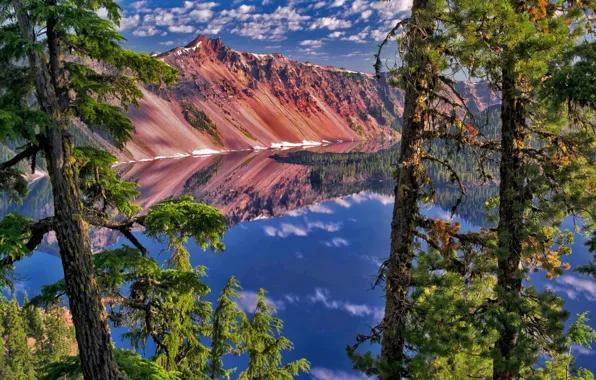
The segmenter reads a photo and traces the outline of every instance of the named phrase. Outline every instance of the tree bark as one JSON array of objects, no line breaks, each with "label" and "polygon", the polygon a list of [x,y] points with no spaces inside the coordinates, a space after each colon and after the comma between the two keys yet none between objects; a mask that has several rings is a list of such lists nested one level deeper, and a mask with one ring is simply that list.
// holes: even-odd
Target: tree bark
[{"label": "tree bark", "polygon": [[523,105],[516,89],[516,77],[513,71],[513,60],[506,57],[502,70],[502,94],[501,117],[502,127],[500,173],[500,195],[498,237],[497,301],[503,306],[505,314],[500,322],[503,326],[495,346],[496,354],[493,365],[493,379],[516,379],[519,375],[520,365],[516,354],[519,335],[518,328],[508,319],[507,314],[520,312],[518,299],[521,293],[523,274],[520,269],[522,250],[522,237],[524,205],[523,160],[521,148],[524,142],[523,128],[524,124]]},{"label": "tree bark", "polygon": [[[425,126],[425,113],[427,109],[433,74],[433,70],[426,56],[426,50],[431,47],[421,39],[421,29],[409,26],[408,35],[410,45],[404,59],[404,65],[416,65],[415,73],[406,75],[404,118],[398,168],[394,207],[391,228],[390,253],[386,270],[386,290],[385,313],[382,325],[383,329],[381,359],[392,368],[391,374],[380,374],[380,379],[400,379],[406,375],[405,366],[406,359],[405,346],[405,333],[410,306],[409,291],[411,280],[411,269],[414,257],[413,250],[417,220],[419,213],[419,172],[422,162],[422,136]],[[417,11],[425,9],[427,0],[415,0],[412,8],[413,20]]]},{"label": "tree bark", "polygon": [[[35,80],[36,94],[40,108],[47,113],[53,123],[44,130],[43,146],[54,197],[54,229],[56,233],[63,265],[67,293],[74,323],[84,377],[91,380],[120,379],[117,367],[112,355],[112,347],[106,312],[101,300],[98,286],[94,279],[92,251],[89,244],[87,226],[83,219],[83,211],[78,189],[76,175],[72,161],[72,145],[67,134],[68,119],[60,105],[56,90],[53,85],[56,81],[50,73],[42,55],[36,51],[29,51],[28,56],[30,68]],[[17,16],[22,36],[30,42],[36,42],[35,30],[23,6],[22,0],[13,0],[13,6]],[[54,62],[61,57],[54,57],[49,59]]]}]

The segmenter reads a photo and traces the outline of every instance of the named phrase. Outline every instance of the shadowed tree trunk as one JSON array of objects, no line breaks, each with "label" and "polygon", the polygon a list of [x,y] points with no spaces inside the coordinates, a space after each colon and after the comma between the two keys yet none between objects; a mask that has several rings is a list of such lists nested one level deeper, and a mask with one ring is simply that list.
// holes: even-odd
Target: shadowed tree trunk
[{"label": "shadowed tree trunk", "polygon": [[[63,265],[67,293],[74,323],[84,377],[89,380],[93,379],[102,380],[119,378],[117,367],[112,355],[112,347],[105,309],[101,302],[99,289],[95,281],[93,271],[92,252],[89,244],[87,226],[83,219],[83,212],[77,184],[76,174],[73,167],[72,146],[67,132],[68,120],[61,107],[55,86],[59,79],[52,75],[41,54],[32,49],[28,54],[30,69],[35,81],[36,95],[40,107],[50,118],[52,124],[42,132],[43,136],[42,143],[53,191],[55,215],[55,229]],[[27,14],[23,9],[23,0],[13,0],[13,6],[18,17],[18,22],[22,36],[31,43],[36,41],[35,31]],[[56,64],[61,58],[57,49],[49,48],[51,72],[57,73],[58,68]],[[49,33],[48,38],[53,38]]]},{"label": "shadowed tree trunk", "polygon": [[[429,92],[432,91],[435,74],[427,55],[432,46],[421,37],[428,32],[432,33],[432,29],[419,25],[409,25],[406,30],[407,35],[406,52],[403,63],[406,68],[413,68],[413,72],[404,74],[405,90],[405,103],[401,144],[398,165],[397,182],[395,189],[395,200],[391,228],[390,256],[386,263],[386,298],[384,319],[382,325],[383,329],[381,359],[392,368],[391,374],[381,374],[380,379],[398,379],[405,375],[404,365],[406,360],[404,334],[410,307],[409,294],[413,256],[413,248],[416,226],[416,220],[419,213],[419,181],[422,162],[422,145],[426,111],[428,107]],[[428,0],[414,0],[411,23],[416,24],[416,12],[426,9]]]},{"label": "shadowed tree trunk", "polygon": [[[522,250],[522,235],[525,191],[523,180],[523,153],[521,149],[524,143],[523,125],[524,127],[523,104],[517,93],[513,59],[505,58],[502,70],[502,94],[501,117],[502,127],[500,173],[500,195],[498,236],[498,254],[497,293],[498,301],[503,307],[506,313],[514,312],[517,316],[522,312],[518,309],[521,292],[523,274],[520,269]],[[493,379],[516,379],[519,374],[519,361],[515,359],[519,333],[518,328],[505,315],[501,320],[503,327],[495,346],[497,356],[493,368]]]}]

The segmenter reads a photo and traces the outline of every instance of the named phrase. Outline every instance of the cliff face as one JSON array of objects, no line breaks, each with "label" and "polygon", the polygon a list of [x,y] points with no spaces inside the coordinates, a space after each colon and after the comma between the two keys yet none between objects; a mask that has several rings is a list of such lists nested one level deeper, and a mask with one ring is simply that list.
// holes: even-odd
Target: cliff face
[{"label": "cliff face", "polygon": [[[389,86],[383,78],[378,82],[373,75],[294,61],[279,54],[255,54],[235,51],[225,46],[222,41],[200,36],[185,47],[178,47],[157,56],[165,63],[180,70],[180,80],[176,86],[168,89],[152,87],[144,89],[145,96],[139,109],[131,109],[129,114],[136,128],[133,139],[127,146],[128,156],[138,160],[192,153],[198,150],[235,150],[267,148],[283,145],[312,145],[327,141],[376,139],[397,140],[399,135],[393,127],[403,111],[403,97],[400,90]],[[476,84],[458,83],[473,109],[483,109],[488,92]]]}]

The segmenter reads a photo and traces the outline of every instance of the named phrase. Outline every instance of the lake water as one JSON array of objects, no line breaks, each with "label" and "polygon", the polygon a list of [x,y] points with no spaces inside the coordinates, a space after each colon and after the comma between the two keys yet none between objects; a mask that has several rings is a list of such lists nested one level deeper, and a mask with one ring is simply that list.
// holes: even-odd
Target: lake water
[{"label": "lake water", "polygon": [[[137,181],[141,186],[138,201],[145,209],[168,196],[188,194],[223,211],[230,225],[224,239],[227,248],[223,253],[202,252],[196,245],[190,244],[192,265],[206,265],[208,276],[205,280],[212,290],[210,300],[214,300],[231,275],[236,276],[243,288],[242,308],[249,310],[254,307],[256,291],[262,287],[268,291],[268,297],[285,323],[283,334],[295,344],[295,350],[284,354],[285,361],[305,357],[312,363],[312,373],[300,378],[331,379],[365,379],[351,369],[351,364],[345,354],[345,347],[355,343],[356,334],[364,333],[382,317],[384,301],[380,289],[372,290],[380,259],[387,257],[393,202],[391,178],[381,164],[354,173],[345,168],[343,175],[334,175],[324,168],[283,163],[270,157],[274,152],[286,156],[295,150],[282,151],[238,152],[220,155],[151,161],[117,166],[124,179]],[[55,247],[50,238],[36,254],[17,263],[17,272],[22,279],[17,286],[19,297],[26,291],[31,295],[37,294],[42,286],[61,279],[62,271]],[[596,308],[596,284],[570,271],[557,280],[547,281],[541,273],[532,280],[540,288],[547,286],[563,295],[572,314]],[[482,206],[487,198],[495,194],[496,184],[468,188],[468,196],[454,218],[467,230],[488,223]],[[32,184],[30,195],[21,206],[4,206],[0,212],[18,211],[34,218],[46,217],[52,209],[47,179],[43,178]],[[448,217],[458,190],[444,184],[437,186],[438,203],[424,210],[428,215]],[[92,237],[95,249],[117,246],[127,242],[116,233],[96,230]],[[344,152],[354,152],[363,148],[355,143],[310,149],[331,156]],[[576,349],[579,365],[596,372],[595,350]],[[587,261],[590,256],[581,239],[577,239],[570,261],[573,267]],[[136,231],[140,240],[156,257],[163,247]],[[112,329],[117,346],[127,347],[127,343],[119,341],[120,329]],[[228,366],[237,364],[228,360]]]}]

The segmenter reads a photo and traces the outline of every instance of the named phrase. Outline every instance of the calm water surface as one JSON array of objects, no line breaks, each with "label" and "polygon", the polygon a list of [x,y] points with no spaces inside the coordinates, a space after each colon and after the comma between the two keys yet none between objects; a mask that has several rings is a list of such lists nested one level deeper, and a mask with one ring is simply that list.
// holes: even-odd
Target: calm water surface
[{"label": "calm water surface", "polygon": [[[285,361],[306,357],[312,364],[312,373],[301,378],[330,379],[362,379],[366,378],[354,372],[345,354],[345,346],[353,344],[358,333],[363,333],[382,318],[384,301],[380,291],[371,289],[381,260],[388,254],[392,206],[392,182],[378,174],[354,173],[328,182],[317,180],[312,167],[280,163],[270,158],[272,151],[232,153],[225,155],[125,164],[117,167],[123,178],[139,182],[141,195],[137,201],[145,208],[166,197],[185,194],[222,209],[230,225],[224,239],[227,249],[221,253],[203,252],[194,244],[190,245],[192,265],[204,265],[208,268],[206,282],[212,289],[210,300],[214,300],[231,275],[236,276],[243,288],[240,306],[248,312],[255,306],[257,290],[262,287],[268,291],[268,297],[285,323],[284,334],[295,344],[295,350],[284,354]],[[31,295],[37,294],[42,286],[61,279],[62,271],[54,243],[49,238],[39,252],[17,264],[17,272],[23,278],[18,284],[19,297],[26,291]],[[541,275],[534,276],[534,282],[540,288],[547,286],[563,295],[572,314],[596,308],[596,284],[572,272],[550,282]],[[466,200],[455,217],[465,228],[473,229],[487,223],[482,206],[488,196],[495,195],[495,184],[469,189],[470,199]],[[32,185],[31,194],[22,206],[3,206],[0,215],[15,210],[39,219],[52,212],[47,180],[41,179]],[[439,186],[439,203],[425,210],[428,215],[448,217],[455,189]],[[94,248],[113,247],[127,243],[116,233],[96,230],[92,237]],[[596,372],[595,351],[577,348],[578,364]],[[578,238],[573,256],[568,260],[573,266],[586,262],[590,255]],[[316,149],[331,154],[358,150],[355,143]],[[160,260],[159,253],[164,247],[136,232],[139,239]],[[114,339],[119,346],[128,347],[127,342],[119,341],[120,329],[113,329]],[[232,360],[227,361],[228,366],[243,364]]]}]

